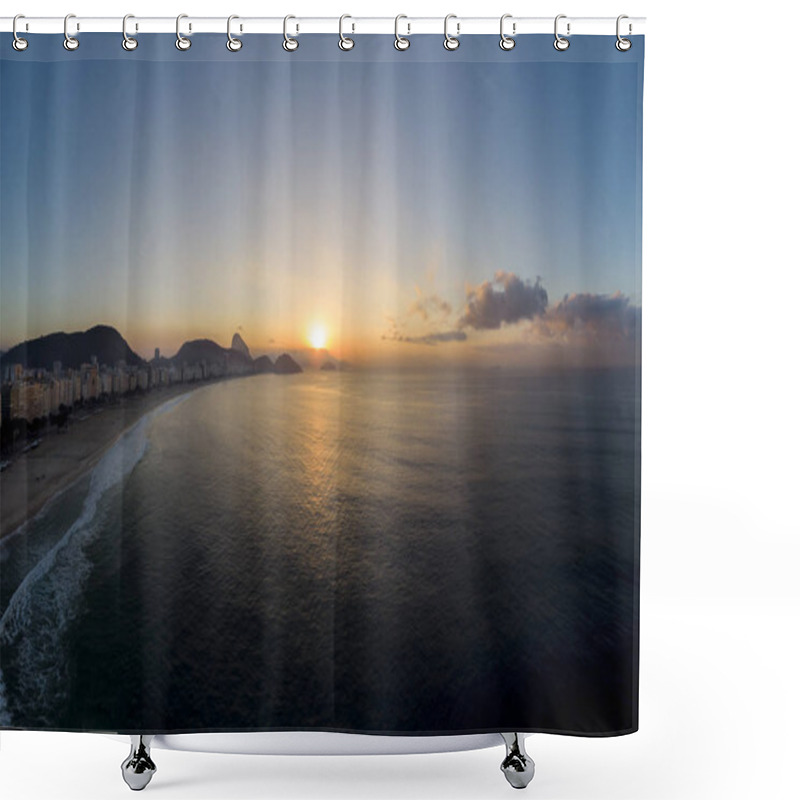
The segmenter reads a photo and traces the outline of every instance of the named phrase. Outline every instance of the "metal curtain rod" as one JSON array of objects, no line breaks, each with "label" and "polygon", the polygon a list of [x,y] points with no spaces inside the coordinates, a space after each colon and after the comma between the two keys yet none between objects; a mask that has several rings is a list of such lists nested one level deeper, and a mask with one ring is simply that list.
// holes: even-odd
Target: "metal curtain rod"
[{"label": "metal curtain rod", "polygon": [[[616,17],[574,17],[564,16],[561,20],[562,35],[614,35],[616,31]],[[77,15],[69,21],[72,35],[84,33],[122,32],[122,17],[82,17]],[[347,33],[380,34],[395,34],[395,17],[352,17],[347,19],[345,29]],[[239,17],[235,23],[235,32],[245,34],[282,34],[284,30],[284,17]],[[497,34],[500,17],[456,17],[450,19],[451,29],[460,35],[483,34]],[[554,17],[511,17],[506,18],[507,30],[515,35],[534,34],[553,34]],[[340,30],[339,17],[296,17],[291,22],[291,34],[316,33],[338,34]],[[175,33],[176,17],[133,17],[126,23],[129,34]],[[64,17],[32,17],[19,17],[17,33],[44,34],[64,32]],[[184,35],[195,33],[227,33],[228,17],[197,17],[189,15],[181,22]],[[404,34],[442,34],[444,29],[444,17],[408,17],[402,19],[400,31]],[[644,34],[645,17],[630,17],[625,20],[626,35]],[[13,17],[0,17],[0,32],[12,32]]]}]

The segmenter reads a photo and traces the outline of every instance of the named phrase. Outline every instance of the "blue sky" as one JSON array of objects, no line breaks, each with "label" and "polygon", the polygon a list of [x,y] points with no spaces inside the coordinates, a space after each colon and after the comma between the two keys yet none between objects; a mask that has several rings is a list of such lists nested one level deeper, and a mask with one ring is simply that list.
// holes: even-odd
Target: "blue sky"
[{"label": "blue sky", "polygon": [[[341,53],[329,36],[305,36],[297,54],[283,53],[277,36],[252,37],[238,55],[226,52],[223,37],[197,37],[189,53],[178,53],[170,35],[149,36],[134,54],[123,51],[116,35],[87,35],[76,53],[65,53],[59,36],[35,36],[27,54],[4,49],[0,62],[2,186],[0,200],[0,348],[55,330],[79,330],[100,322],[115,325],[143,355],[174,352],[183,340],[205,335],[226,343],[237,328],[255,351],[302,344],[310,326],[323,325],[332,349],[350,357],[372,357],[388,346],[404,352],[532,342],[565,295],[580,295],[587,310],[591,297],[624,298],[625,313],[640,306],[641,47],[622,55],[613,48],[613,37],[579,37],[564,54],[554,51],[550,37],[526,37],[510,54],[499,50],[495,37],[468,37],[456,53],[445,52],[439,37],[418,37],[406,53],[395,52],[390,37],[361,37],[352,53]],[[507,303],[508,277],[519,279],[521,305],[496,328],[470,327],[470,302]],[[533,292],[538,277],[548,297],[547,309],[537,307]]]}]

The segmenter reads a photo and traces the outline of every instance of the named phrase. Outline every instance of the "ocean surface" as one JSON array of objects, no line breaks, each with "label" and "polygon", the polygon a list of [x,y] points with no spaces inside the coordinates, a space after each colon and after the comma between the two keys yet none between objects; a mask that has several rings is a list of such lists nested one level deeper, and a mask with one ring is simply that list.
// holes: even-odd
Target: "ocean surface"
[{"label": "ocean surface", "polygon": [[638,633],[639,383],[633,370],[581,371],[541,374],[496,370],[454,370],[428,373],[334,372],[254,376],[203,386],[160,407],[134,425],[91,472],[48,504],[24,529],[0,544],[0,726],[68,730],[155,731],[303,729],[431,733],[488,730],[549,730],[576,733],[621,733],[635,728]]}]

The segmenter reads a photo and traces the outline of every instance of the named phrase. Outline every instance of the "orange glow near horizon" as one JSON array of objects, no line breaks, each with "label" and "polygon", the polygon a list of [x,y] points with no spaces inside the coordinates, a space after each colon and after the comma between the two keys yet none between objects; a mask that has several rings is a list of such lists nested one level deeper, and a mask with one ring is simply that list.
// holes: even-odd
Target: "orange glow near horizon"
[{"label": "orange glow near horizon", "polygon": [[326,329],[320,324],[318,323],[313,325],[309,332],[309,342],[314,349],[321,349],[325,347],[328,339]]}]

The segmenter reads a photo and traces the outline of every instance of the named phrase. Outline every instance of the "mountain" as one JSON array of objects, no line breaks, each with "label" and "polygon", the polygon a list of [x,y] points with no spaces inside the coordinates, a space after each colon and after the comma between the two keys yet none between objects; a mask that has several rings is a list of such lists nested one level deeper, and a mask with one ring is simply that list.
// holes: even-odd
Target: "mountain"
[{"label": "mountain", "polygon": [[234,333],[230,350],[235,350],[241,352],[249,358],[252,358],[248,347],[238,332]]},{"label": "mountain", "polygon": [[6,352],[0,360],[4,364],[20,363],[27,368],[41,368],[52,369],[54,361],[60,361],[64,369],[78,369],[83,363],[90,363],[92,356],[96,356],[98,364],[114,365],[121,360],[131,366],[142,366],[146,362],[131,349],[119,332],[111,326],[97,325],[86,331],[69,333],[61,332],[54,333],[20,343]]},{"label": "mountain", "polygon": [[[28,368],[41,368],[52,370],[54,361],[60,361],[63,369],[78,369],[82,364],[91,362],[92,355],[96,357],[98,364],[112,366],[122,361],[131,366],[144,366],[147,362],[135,353],[115,328],[99,324],[87,331],[71,333],[58,332],[21,343],[2,354],[0,361],[3,365],[19,363]],[[292,374],[302,372],[303,368],[289,353],[283,353],[273,362],[267,354],[253,360],[247,345],[239,334],[234,333],[231,348],[225,348],[210,339],[198,339],[184,342],[176,354],[170,358],[162,356],[151,363],[159,366],[207,364],[222,367],[211,375],[263,373]]]},{"label": "mountain", "polygon": [[245,372],[291,374],[302,372],[302,368],[289,354],[285,353],[278,357],[274,363],[268,356],[264,355],[254,359],[249,355],[249,350],[243,340],[235,333],[232,347],[227,349],[208,339],[199,339],[184,343],[171,361],[177,364],[183,363],[192,364],[204,361],[208,364],[227,364],[229,369],[232,365],[240,367],[236,371],[240,373]]},{"label": "mountain", "polygon": [[329,361],[325,361],[320,367],[320,371],[337,371],[337,366],[333,362]]},{"label": "mountain", "polygon": [[287,354],[291,356],[304,370],[320,370],[323,364],[329,363],[338,368],[340,362],[325,348],[302,348],[289,350]]},{"label": "mountain", "polygon": [[253,362],[253,368],[256,373],[271,373],[275,371],[274,364],[267,354],[256,358]]},{"label": "mountain", "polygon": [[274,372],[277,374],[291,374],[304,372],[302,368],[289,354],[285,353],[277,358],[274,364]]},{"label": "mountain", "polygon": [[228,351],[213,341],[208,339],[198,339],[186,342],[182,345],[176,355],[171,358],[172,362],[192,364],[204,361],[208,363],[221,362],[225,362]]},{"label": "mountain", "polygon": [[198,339],[185,342],[176,354],[170,360],[176,364],[196,364],[204,361],[208,364],[236,365],[242,368],[252,368],[252,359],[246,346],[242,340],[245,352],[237,348],[224,348],[210,339]]}]

